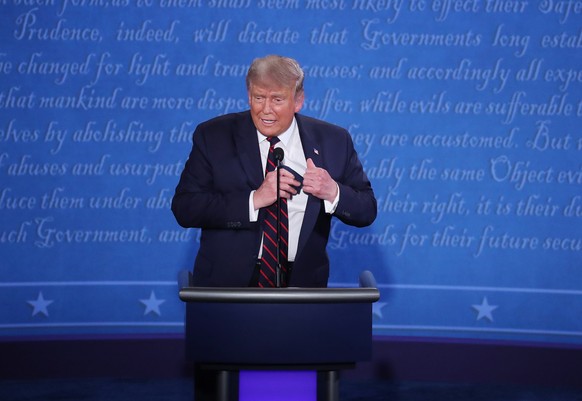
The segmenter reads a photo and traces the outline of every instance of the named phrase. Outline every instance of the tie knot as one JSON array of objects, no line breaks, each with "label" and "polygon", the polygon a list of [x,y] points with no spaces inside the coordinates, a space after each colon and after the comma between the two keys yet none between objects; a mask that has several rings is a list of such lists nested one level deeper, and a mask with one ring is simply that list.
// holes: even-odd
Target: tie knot
[{"label": "tie knot", "polygon": [[276,145],[280,140],[279,138],[275,136],[276,137],[269,137],[268,136],[267,141],[269,141],[271,147]]}]

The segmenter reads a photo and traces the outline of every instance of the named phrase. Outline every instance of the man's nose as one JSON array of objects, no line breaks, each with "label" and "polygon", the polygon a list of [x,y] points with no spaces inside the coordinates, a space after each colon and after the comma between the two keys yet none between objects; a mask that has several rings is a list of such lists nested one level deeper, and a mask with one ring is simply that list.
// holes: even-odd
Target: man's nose
[{"label": "man's nose", "polygon": [[271,101],[267,99],[266,99],[264,103],[263,110],[264,113],[270,113],[272,109],[271,105]]}]

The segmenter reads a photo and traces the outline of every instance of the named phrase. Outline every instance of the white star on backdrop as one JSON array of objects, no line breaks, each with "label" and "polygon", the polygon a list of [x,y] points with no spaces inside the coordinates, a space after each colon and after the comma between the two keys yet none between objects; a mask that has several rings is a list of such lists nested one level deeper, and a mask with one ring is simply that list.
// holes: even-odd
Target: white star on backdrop
[{"label": "white star on backdrop", "polygon": [[47,317],[49,316],[48,310],[47,307],[55,301],[51,300],[45,300],[43,295],[41,291],[39,293],[36,300],[30,300],[26,302],[33,307],[32,316],[34,316],[40,313],[41,313]]},{"label": "white star on backdrop", "polygon": [[381,302],[376,302],[372,304],[372,312],[373,316],[378,316],[379,318],[383,318],[382,309],[384,307],[388,304],[387,303]]},{"label": "white star on backdrop", "polygon": [[154,291],[152,291],[150,295],[149,299],[140,299],[140,302],[145,305],[146,309],[145,307],[144,315],[147,315],[149,313],[154,313],[159,316],[161,316],[161,312],[160,311],[159,306],[165,302],[165,300],[156,298]]},{"label": "white star on backdrop", "polygon": [[481,304],[473,304],[472,306],[478,313],[476,320],[480,320],[484,318],[488,319],[491,322],[493,322],[493,318],[492,313],[494,310],[498,308],[498,306],[496,305],[489,305],[487,298],[488,297],[484,297]]}]

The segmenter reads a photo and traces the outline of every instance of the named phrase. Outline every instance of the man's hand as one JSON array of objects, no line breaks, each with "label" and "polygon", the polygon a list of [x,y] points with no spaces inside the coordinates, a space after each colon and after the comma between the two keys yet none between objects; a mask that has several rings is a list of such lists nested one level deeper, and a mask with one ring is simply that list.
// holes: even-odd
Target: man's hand
[{"label": "man's hand", "polygon": [[307,160],[307,168],[303,177],[303,191],[308,194],[315,196],[320,199],[330,201],[328,202],[333,202],[337,195],[338,188],[336,183],[325,169],[316,167],[311,158]]},{"label": "man's hand", "polygon": [[[269,206],[275,202],[277,198],[276,193],[276,177],[277,170],[268,173],[260,187],[254,192],[253,202],[255,210]],[[293,174],[284,169],[280,169],[280,197],[289,199],[297,193],[296,187],[300,186],[299,182],[295,180]]]}]

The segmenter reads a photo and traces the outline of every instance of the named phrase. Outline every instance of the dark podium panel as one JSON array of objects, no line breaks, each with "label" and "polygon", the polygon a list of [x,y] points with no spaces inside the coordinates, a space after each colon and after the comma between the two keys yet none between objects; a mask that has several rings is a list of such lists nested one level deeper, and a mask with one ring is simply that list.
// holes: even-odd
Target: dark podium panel
[{"label": "dark podium panel", "polygon": [[370,359],[372,350],[372,303],[379,299],[379,292],[370,273],[366,272],[361,275],[361,288],[284,288],[270,289],[248,288],[209,288],[185,287],[180,290],[180,299],[186,303],[186,346],[187,358],[195,363],[200,371],[216,371],[219,377],[216,399],[226,401],[239,400],[238,388],[247,386],[239,381],[248,374],[238,375],[242,371],[282,372],[301,371],[318,373],[318,400],[337,400],[337,371],[353,367],[356,362]]}]

